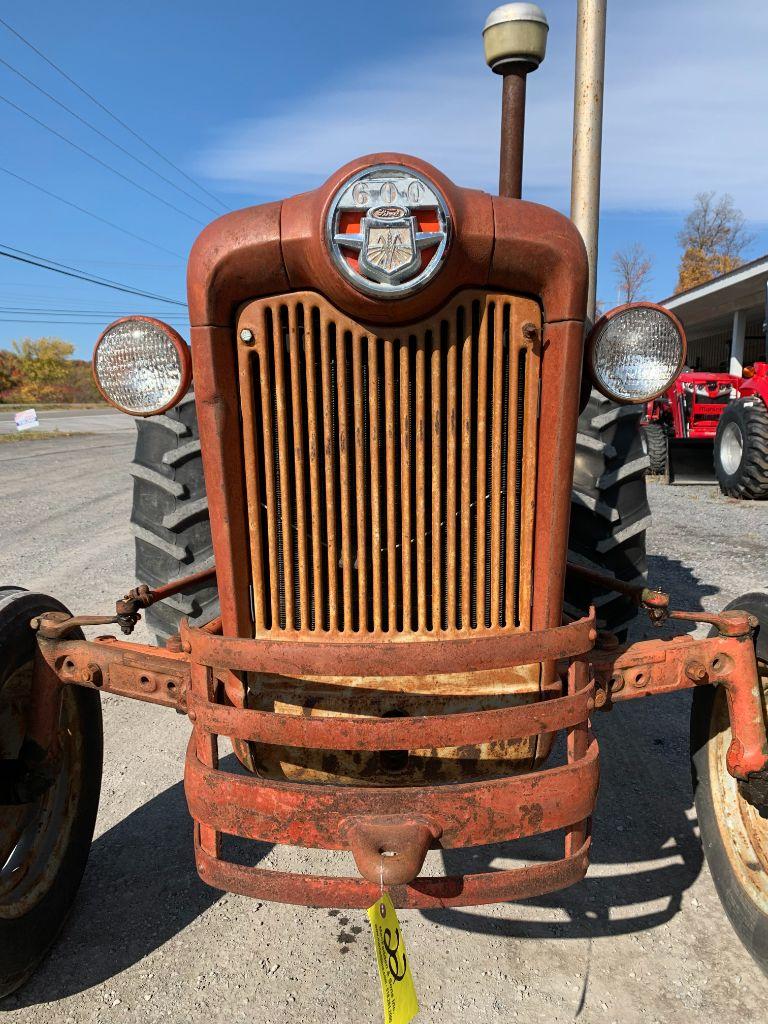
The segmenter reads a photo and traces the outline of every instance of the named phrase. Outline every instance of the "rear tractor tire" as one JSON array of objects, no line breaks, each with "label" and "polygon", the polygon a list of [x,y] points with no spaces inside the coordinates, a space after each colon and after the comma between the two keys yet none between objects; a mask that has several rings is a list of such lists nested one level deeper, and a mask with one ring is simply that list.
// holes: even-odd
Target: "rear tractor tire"
[{"label": "rear tractor tire", "polygon": [[749,397],[740,399],[726,407],[719,420],[715,439],[714,452],[715,473],[722,492],[732,497],[747,499],[768,499],[768,411],[759,397]]},{"label": "rear tractor tire", "polygon": [[[618,406],[594,391],[579,420],[574,471],[568,555],[569,560],[634,583],[644,583],[646,570],[645,534],[651,520],[645,481],[649,461],[640,431],[640,409],[636,406]],[[599,628],[613,631],[623,640],[638,611],[634,603],[626,597],[596,587],[571,574],[566,581],[565,612],[574,615],[584,615],[592,603],[596,608]]]},{"label": "rear tractor tire", "polygon": [[[134,484],[131,523],[135,540],[136,576],[140,582],[156,587],[209,568],[213,565],[211,533],[193,390],[191,389],[180,403],[165,414],[137,420],[137,436],[134,462],[131,467]],[[218,615],[218,595],[215,583],[206,582],[156,604],[145,612],[147,624],[161,644],[178,630],[180,621],[187,617],[202,624]]]},{"label": "rear tractor tire", "polygon": [[[726,913],[737,935],[764,973],[768,976],[768,788],[768,781],[758,789],[747,789],[729,774],[726,767],[726,753],[732,739],[725,691],[722,687],[701,686],[693,690],[691,717],[691,764],[695,805],[703,848],[714,883]],[[727,609],[740,609],[755,616],[759,623],[756,651],[763,692],[764,714],[768,713],[768,596],[761,593],[750,593],[730,603]]]},{"label": "rear tractor tire", "polygon": [[644,434],[649,462],[649,473],[653,475],[666,475],[668,464],[668,436],[665,427],[658,423],[649,423],[641,428]]},{"label": "rear tractor tire", "polygon": [[57,600],[14,587],[0,587],[0,758],[4,762],[0,790],[0,997],[9,995],[29,978],[56,938],[74,902],[88,859],[99,801],[103,754],[101,705],[98,692],[71,685],[63,688],[58,739],[60,754],[54,779],[42,779],[33,773],[19,774],[13,769],[20,759],[31,688],[36,641],[29,620],[46,612],[68,612]]}]

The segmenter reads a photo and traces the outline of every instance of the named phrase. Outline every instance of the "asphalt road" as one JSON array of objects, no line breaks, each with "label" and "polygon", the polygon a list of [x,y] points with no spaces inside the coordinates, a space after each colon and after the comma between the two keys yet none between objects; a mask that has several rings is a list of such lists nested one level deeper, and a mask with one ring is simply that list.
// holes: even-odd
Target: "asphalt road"
[{"label": "asphalt road", "polygon": [[[133,435],[135,428],[131,417],[108,406],[91,409],[38,410],[39,430],[46,431],[112,433],[128,433]],[[0,434],[17,433],[14,417],[15,412],[4,410],[0,406]]]},{"label": "asphalt road", "polygon": [[[425,1024],[477,1024],[501,1021],[648,1024],[743,1024],[765,1020],[768,982],[742,951],[720,907],[700,850],[692,807],[687,751],[689,697],[680,695],[622,706],[595,722],[601,742],[602,782],[594,833],[593,866],[583,884],[538,900],[481,909],[401,914]],[[80,896],[64,933],[30,985],[2,1005],[9,1024],[76,1024],[107,1021],[233,1022],[380,1022],[381,1010],[367,921],[363,912],[332,912],[258,903],[209,889],[196,878],[181,778],[188,724],[171,712],[109,696],[104,699],[106,763],[97,833]],[[0,447],[0,579],[52,592],[78,612],[104,612],[132,580],[132,542],[128,533],[130,434],[117,433]],[[768,506],[723,500],[713,488],[667,488],[650,487],[656,521],[650,537],[650,578],[671,590],[677,603],[714,610],[745,590],[768,587]],[[308,867],[309,861],[292,850],[280,856],[264,847],[262,863]],[[497,850],[478,850],[473,864],[506,864]],[[330,858],[334,871],[346,862],[340,854]]]}]

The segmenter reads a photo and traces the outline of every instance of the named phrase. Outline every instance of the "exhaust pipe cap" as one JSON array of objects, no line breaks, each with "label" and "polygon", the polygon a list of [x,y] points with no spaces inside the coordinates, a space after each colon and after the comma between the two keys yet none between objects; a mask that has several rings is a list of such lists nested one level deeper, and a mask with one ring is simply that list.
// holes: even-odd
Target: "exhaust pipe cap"
[{"label": "exhaust pipe cap", "polygon": [[503,74],[514,69],[528,72],[537,69],[545,57],[548,29],[548,21],[543,11],[537,4],[517,2],[504,4],[494,9],[487,18],[483,31],[486,62],[495,73]]}]

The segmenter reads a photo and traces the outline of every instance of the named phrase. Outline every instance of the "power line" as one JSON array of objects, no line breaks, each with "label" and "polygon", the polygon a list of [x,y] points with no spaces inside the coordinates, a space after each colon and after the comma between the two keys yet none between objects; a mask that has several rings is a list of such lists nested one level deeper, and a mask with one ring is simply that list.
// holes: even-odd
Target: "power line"
[{"label": "power line", "polygon": [[227,211],[228,207],[215,195],[186,173],[129,126],[100,101],[70,76],[20,33],[0,17],[0,22],[3,26],[43,60],[66,80],[130,134],[180,175],[212,199],[221,207]]},{"label": "power line", "polygon": [[178,185],[127,149],[53,95],[40,86],[18,69],[0,57],[0,63],[28,84],[109,143],[174,189],[216,215],[218,211],[200,199]]},{"label": "power line", "polygon": [[116,168],[90,152],[3,95],[0,95],[0,99],[8,105],[92,160],[141,191],[195,223],[202,225],[203,222],[133,179]]},{"label": "power line", "polygon": [[18,180],[48,196],[53,198],[126,235],[140,241],[181,260],[184,259],[181,255],[172,251],[121,226],[83,207],[4,167],[0,165],[0,171]]},{"label": "power line", "polygon": [[156,300],[185,308],[184,302],[131,287],[118,282],[86,274],[78,269],[46,259],[2,243],[0,243],[0,256],[55,272],[68,277],[74,278],[122,292]]}]

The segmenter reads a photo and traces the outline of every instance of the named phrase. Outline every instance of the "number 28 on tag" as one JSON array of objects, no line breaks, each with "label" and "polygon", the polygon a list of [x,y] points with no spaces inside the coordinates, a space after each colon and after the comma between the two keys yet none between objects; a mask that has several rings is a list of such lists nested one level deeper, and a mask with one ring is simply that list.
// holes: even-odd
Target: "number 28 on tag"
[{"label": "number 28 on tag", "polygon": [[389,895],[385,894],[367,911],[373,934],[376,959],[381,985],[385,1024],[408,1024],[419,1011],[419,1007],[399,921]]}]

